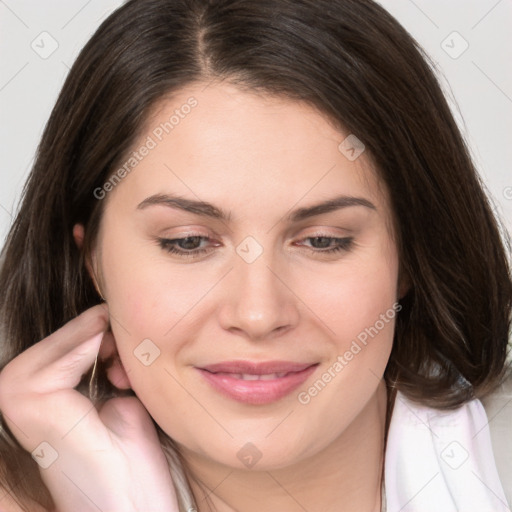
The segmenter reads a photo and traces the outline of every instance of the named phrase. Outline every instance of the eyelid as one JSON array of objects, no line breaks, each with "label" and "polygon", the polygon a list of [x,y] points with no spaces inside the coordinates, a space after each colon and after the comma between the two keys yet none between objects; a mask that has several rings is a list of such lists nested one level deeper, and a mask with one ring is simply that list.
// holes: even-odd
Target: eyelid
[{"label": "eyelid", "polygon": [[[345,233],[333,233],[322,230],[325,228],[321,227],[317,231],[313,231],[313,233],[307,233],[291,237],[291,238],[300,240],[308,238],[322,237],[333,238],[337,238],[337,239],[353,237],[354,235],[354,230],[343,228],[336,228],[341,230]],[[189,231],[170,234],[162,234],[159,238],[167,240],[177,240],[192,237],[201,237],[213,241],[222,237],[215,233],[210,234],[198,232],[193,230]],[[333,229],[331,226],[324,229]]]},{"label": "eyelid", "polygon": [[[294,238],[299,237],[322,236],[337,237],[341,238],[347,236],[353,236],[357,230],[339,226],[319,225],[312,225],[314,226],[309,226],[301,227],[298,231],[298,235],[294,236]],[[314,234],[310,234],[311,231]]]},{"label": "eyelid", "polygon": [[[212,237],[193,234],[188,234],[185,236],[177,236],[173,238],[157,238],[157,242],[161,249],[177,257],[191,260],[200,258],[204,254],[213,252],[208,248],[197,248],[188,250],[179,248],[177,243],[188,238],[197,238],[202,239],[201,242],[206,241],[213,241]],[[306,246],[307,252],[319,257],[326,257],[333,256],[340,253],[351,251],[355,244],[354,236],[344,237],[339,237],[317,232],[308,236],[304,236],[298,239],[301,241],[318,238],[325,238],[334,241],[334,245],[327,248],[317,248]],[[303,245],[298,246],[303,248]]]}]

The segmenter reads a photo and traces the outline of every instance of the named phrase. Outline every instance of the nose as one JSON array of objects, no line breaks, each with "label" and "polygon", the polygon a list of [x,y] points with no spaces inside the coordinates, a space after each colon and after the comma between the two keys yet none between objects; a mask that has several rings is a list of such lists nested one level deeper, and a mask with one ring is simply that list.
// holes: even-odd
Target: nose
[{"label": "nose", "polygon": [[297,325],[299,318],[299,311],[297,307],[298,298],[294,294],[292,288],[287,280],[286,262],[279,263],[271,257],[270,251],[264,251],[262,255],[254,261],[249,263],[242,258],[236,257],[234,267],[227,277],[228,281],[225,288],[226,294],[222,303],[219,320],[223,328],[253,341],[267,340],[283,334]]}]

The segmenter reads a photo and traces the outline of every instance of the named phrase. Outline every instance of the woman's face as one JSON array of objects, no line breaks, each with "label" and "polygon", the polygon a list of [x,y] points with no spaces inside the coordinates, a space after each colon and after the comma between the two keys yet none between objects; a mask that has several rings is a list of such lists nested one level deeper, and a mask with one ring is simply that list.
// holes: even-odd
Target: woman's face
[{"label": "woman's face", "polygon": [[[260,470],[284,467],[321,451],[341,435],[375,395],[391,351],[398,293],[398,257],[393,237],[390,207],[384,187],[379,183],[366,154],[351,148],[351,138],[338,148],[349,134],[339,132],[312,108],[297,102],[243,92],[233,86],[197,84],[158,104],[118,180],[95,192],[106,204],[93,260],[102,277],[102,291],[110,307],[112,330],[131,386],[154,419],[183,449],[203,459],[242,468],[257,458]],[[337,207],[311,208],[337,199]]]}]

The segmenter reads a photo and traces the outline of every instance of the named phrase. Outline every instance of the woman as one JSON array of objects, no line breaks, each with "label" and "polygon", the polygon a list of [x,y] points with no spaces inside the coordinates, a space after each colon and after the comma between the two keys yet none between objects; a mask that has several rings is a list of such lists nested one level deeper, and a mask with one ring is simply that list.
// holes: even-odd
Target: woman
[{"label": "woman", "polygon": [[[474,166],[425,55],[406,31],[380,6],[368,0],[221,0],[131,0],[109,17],[86,45],[70,72],[45,131],[18,215],[7,240],[1,266],[3,340],[0,403],[3,419],[1,480],[6,510],[200,511],[305,510],[403,511],[508,510],[504,477],[498,470],[482,400],[495,399],[494,411],[504,407],[498,386],[507,386],[506,350],[511,317],[512,285],[504,243]],[[507,438],[495,449],[495,455],[511,445]]]}]

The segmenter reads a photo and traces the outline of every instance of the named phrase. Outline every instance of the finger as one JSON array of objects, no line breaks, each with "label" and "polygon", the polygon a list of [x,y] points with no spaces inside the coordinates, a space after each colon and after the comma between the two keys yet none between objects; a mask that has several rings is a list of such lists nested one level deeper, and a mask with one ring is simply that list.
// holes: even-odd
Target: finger
[{"label": "finger", "polygon": [[104,333],[100,332],[84,341],[62,356],[45,367],[34,372],[27,381],[27,388],[36,390],[40,393],[49,393],[60,390],[75,388],[79,383],[83,375],[91,368],[95,361],[104,335]]},{"label": "finger", "polygon": [[[14,407],[16,407],[17,396],[24,396],[31,395],[39,396],[61,390],[75,388],[78,384],[82,376],[91,367],[94,362],[103,334],[99,333],[83,342],[58,360],[51,363],[46,367],[31,371],[28,358],[23,359],[27,366],[21,366],[20,361],[16,361],[17,365],[7,365],[0,375],[1,401],[0,408],[9,407],[9,402],[14,401]],[[34,351],[33,355],[37,355]]]},{"label": "finger", "polygon": [[17,365],[20,372],[30,375],[58,360],[84,342],[90,339],[96,335],[105,331],[108,327],[108,309],[102,304],[90,308],[71,320],[59,329],[46,338],[36,343],[14,359],[10,364]]},{"label": "finger", "polygon": [[80,381],[81,377],[94,362],[103,334],[102,329],[107,327],[107,317],[104,308],[93,307],[71,321],[52,335],[37,343],[9,362],[0,373],[0,408],[10,410],[11,406],[17,408],[18,398],[32,394],[36,396],[54,391],[68,388],[73,389]]},{"label": "finger", "polygon": [[61,444],[74,437],[77,445],[104,445],[109,443],[106,433],[90,400],[74,389],[79,383],[83,374],[91,367],[96,358],[103,335],[103,330],[108,327],[108,317],[104,308],[95,306],[72,320],[62,328],[13,359],[0,373],[0,408],[9,428],[24,448],[31,452],[43,440],[49,443],[58,451]]}]

